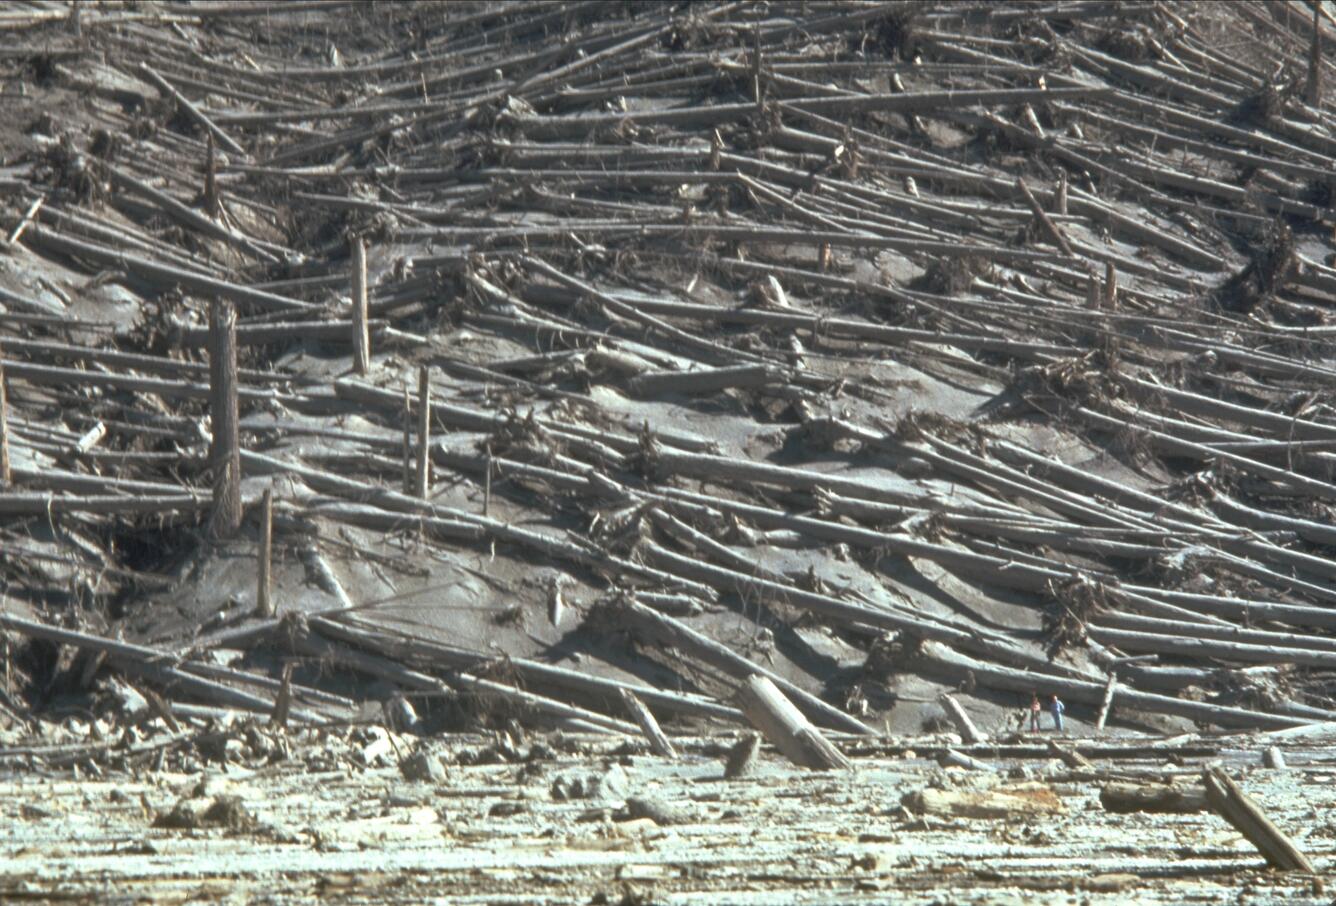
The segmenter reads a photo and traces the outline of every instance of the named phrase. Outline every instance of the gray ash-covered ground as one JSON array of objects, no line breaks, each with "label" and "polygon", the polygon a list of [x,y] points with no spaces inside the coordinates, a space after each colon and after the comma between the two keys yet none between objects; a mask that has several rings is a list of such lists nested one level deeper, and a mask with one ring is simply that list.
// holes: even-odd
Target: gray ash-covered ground
[{"label": "gray ash-covered ground", "polygon": [[[733,696],[750,672],[766,670],[817,727],[872,739],[954,730],[938,698],[952,692],[984,734],[1006,739],[1033,693],[1062,696],[1071,733],[1092,734],[1115,681],[1107,731],[1114,736],[1270,731],[1336,720],[1335,550],[1336,190],[1336,13],[1329,3],[813,3],[13,4],[0,11],[0,326],[10,478],[0,477],[0,625],[4,626],[3,763],[69,772],[86,745],[107,770],[155,739],[216,734],[218,723],[287,709],[290,727],[389,725],[435,741],[461,732],[637,734],[618,689],[633,688],[671,735],[730,734],[748,725]],[[242,527],[219,530],[208,312],[221,303],[236,309]],[[367,248],[370,362],[356,369],[351,248]],[[256,611],[261,496],[273,496],[273,617]],[[419,374],[432,389],[426,496],[416,488]]]}]

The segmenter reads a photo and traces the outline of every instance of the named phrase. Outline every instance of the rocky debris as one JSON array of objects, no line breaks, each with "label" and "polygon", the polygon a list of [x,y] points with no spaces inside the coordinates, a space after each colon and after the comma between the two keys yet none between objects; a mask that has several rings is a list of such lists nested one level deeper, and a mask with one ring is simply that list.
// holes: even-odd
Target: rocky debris
[{"label": "rocky debris", "polygon": [[557,777],[551,784],[550,792],[554,801],[566,801],[580,799],[590,799],[606,801],[623,801],[631,789],[631,780],[619,764],[607,764],[599,772],[580,775],[565,775]]},{"label": "rocky debris", "polygon": [[438,784],[446,779],[446,769],[436,754],[425,748],[418,748],[399,761],[399,771],[404,778],[411,781]]},{"label": "rocky debris", "polygon": [[729,780],[744,778],[750,775],[755,769],[760,749],[761,740],[759,734],[751,733],[744,736],[733,745],[728,751],[724,769],[724,778]]},{"label": "rocky debris", "polygon": [[193,796],[179,800],[171,810],[156,817],[153,822],[154,827],[179,830],[193,830],[205,828],[221,828],[234,832],[242,832],[254,830],[259,825],[254,815],[247,806],[241,796],[232,793],[213,796]]},{"label": "rocky debris", "polygon": [[614,819],[620,821],[631,821],[641,819],[648,819],[660,826],[665,826],[692,823],[692,813],[686,808],[654,798],[642,797],[628,797],[625,806],[614,814]]}]

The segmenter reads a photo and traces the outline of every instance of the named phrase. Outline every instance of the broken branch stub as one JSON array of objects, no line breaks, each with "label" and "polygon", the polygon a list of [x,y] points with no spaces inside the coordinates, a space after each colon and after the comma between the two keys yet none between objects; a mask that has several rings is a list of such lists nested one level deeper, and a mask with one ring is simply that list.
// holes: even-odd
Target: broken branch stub
[{"label": "broken branch stub", "polygon": [[737,700],[744,713],[756,728],[783,754],[797,765],[815,770],[850,769],[852,763],[820,733],[768,678],[754,673],[738,690]]}]

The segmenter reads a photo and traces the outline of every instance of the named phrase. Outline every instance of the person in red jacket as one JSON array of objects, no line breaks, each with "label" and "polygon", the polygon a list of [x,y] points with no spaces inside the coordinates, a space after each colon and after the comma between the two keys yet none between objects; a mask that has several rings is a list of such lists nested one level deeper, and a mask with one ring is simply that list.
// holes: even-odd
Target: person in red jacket
[{"label": "person in red jacket", "polygon": [[1041,704],[1037,693],[1032,695],[1032,700],[1030,704],[1030,732],[1040,732],[1040,722]]}]

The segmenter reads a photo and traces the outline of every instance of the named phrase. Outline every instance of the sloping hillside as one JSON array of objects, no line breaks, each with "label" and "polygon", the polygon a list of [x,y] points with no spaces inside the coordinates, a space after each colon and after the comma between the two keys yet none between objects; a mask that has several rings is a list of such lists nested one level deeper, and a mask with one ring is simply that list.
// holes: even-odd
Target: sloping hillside
[{"label": "sloping hillside", "polygon": [[[1333,719],[1336,412],[1332,15],[1305,3],[809,3],[13,4],[0,13],[6,120],[1,149],[0,341],[5,373],[9,472],[0,499],[9,712],[116,709],[112,676],[161,695],[185,718],[220,706],[267,713],[284,687],[302,720],[344,719],[403,693],[428,732],[521,722],[632,732],[618,688],[633,688],[671,731],[738,725],[732,691],[750,672],[767,671],[818,726],[857,733],[937,729],[940,691],[955,689],[986,731],[1008,730],[1033,693],[1061,695],[1076,730],[1095,725],[1114,688],[1110,725],[1124,729],[1279,728]],[[272,498],[271,576],[258,578],[265,493]]]}]

